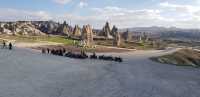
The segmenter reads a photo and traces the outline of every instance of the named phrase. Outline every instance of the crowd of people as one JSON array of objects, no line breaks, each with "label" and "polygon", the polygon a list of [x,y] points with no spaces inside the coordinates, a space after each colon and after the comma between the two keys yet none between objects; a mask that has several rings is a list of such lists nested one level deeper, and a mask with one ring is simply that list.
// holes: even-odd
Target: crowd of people
[{"label": "crowd of people", "polygon": [[68,52],[66,52],[65,48],[57,49],[52,49],[46,48],[45,50],[43,47],[42,52],[44,54],[50,54],[59,56],[63,56],[71,58],[81,59],[85,59],[89,58],[92,59],[96,59],[108,61],[123,62],[122,58],[120,57],[106,56],[105,55],[97,56],[96,53],[91,54],[93,55],[88,56],[85,51],[81,51],[80,53],[73,53],[72,51]]},{"label": "crowd of people", "polygon": [[7,49],[12,50],[13,48],[13,46],[11,42],[10,41],[8,45],[7,45],[6,41],[3,40],[2,47],[2,49]]}]

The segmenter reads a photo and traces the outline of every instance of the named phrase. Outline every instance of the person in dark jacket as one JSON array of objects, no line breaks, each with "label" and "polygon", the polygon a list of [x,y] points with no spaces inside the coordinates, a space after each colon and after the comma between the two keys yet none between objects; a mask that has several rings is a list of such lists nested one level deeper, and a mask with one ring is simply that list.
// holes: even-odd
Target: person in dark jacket
[{"label": "person in dark jacket", "polygon": [[3,41],[3,47],[1,48],[6,48],[6,43],[4,39]]},{"label": "person in dark jacket", "polygon": [[47,53],[49,54],[50,53],[50,49],[48,47],[47,49]]},{"label": "person in dark jacket", "polygon": [[9,50],[12,50],[13,45],[12,44],[10,41],[9,46]]}]

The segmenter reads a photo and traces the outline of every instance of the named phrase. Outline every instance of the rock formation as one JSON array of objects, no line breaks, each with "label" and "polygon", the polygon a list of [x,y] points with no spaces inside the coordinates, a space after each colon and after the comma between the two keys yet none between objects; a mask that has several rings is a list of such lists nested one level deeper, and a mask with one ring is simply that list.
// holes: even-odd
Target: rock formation
[{"label": "rock formation", "polygon": [[71,35],[70,31],[71,33],[69,25],[65,22],[67,21],[64,21],[64,23],[59,25],[58,30],[57,28],[57,32],[58,32],[67,36],[70,36]]},{"label": "rock formation", "polygon": [[122,34],[123,39],[126,41],[131,41],[132,40],[132,36],[130,32],[128,30]]},{"label": "rock formation", "polygon": [[35,21],[31,23],[36,27],[36,28],[45,33],[50,34],[61,34],[61,32],[57,32],[60,25],[61,24],[51,21]]},{"label": "rock formation", "polygon": [[114,26],[113,29],[114,38],[113,41],[113,46],[120,46],[121,42],[121,38],[120,33],[119,33],[117,28]]},{"label": "rock formation", "polygon": [[15,26],[16,28],[15,29],[15,33],[13,34],[26,35],[45,35],[45,33],[44,33],[39,30],[35,28],[35,26],[30,23],[29,24],[25,23],[19,23]]},{"label": "rock formation", "polygon": [[65,21],[62,23],[61,24],[53,21],[35,21],[31,23],[36,26],[36,28],[45,33],[50,34],[59,35],[63,35],[70,36],[72,33],[72,27],[68,25],[66,21]]},{"label": "rock formation", "polygon": [[8,24],[4,23],[1,23],[0,26],[0,34],[10,34],[11,32],[8,28]]},{"label": "rock formation", "polygon": [[111,35],[114,36],[115,36],[115,35],[118,30],[116,26],[114,25],[111,31]]},{"label": "rock formation", "polygon": [[81,37],[84,44],[84,46],[91,47],[93,46],[93,33],[92,29],[90,25],[84,25],[82,31],[82,35],[81,36],[83,37]]},{"label": "rock formation", "polygon": [[142,33],[141,34],[139,38],[139,41],[143,43],[146,42],[150,41],[149,40],[149,39],[148,35],[144,32]]},{"label": "rock formation", "polygon": [[73,32],[73,36],[77,37],[81,36],[81,28],[77,25],[75,25]]},{"label": "rock formation", "polygon": [[106,23],[99,35],[102,36],[103,36],[107,38],[113,38],[111,34],[111,31],[110,26],[108,22],[106,22]]},{"label": "rock formation", "polygon": [[61,31],[62,33],[68,36],[70,36],[70,34],[69,30],[68,25],[63,25]]},{"label": "rock formation", "polygon": [[1,29],[0,33],[2,34],[17,35],[44,35],[46,34],[42,32],[36,28],[35,28],[34,24],[33,26],[30,22],[9,22],[5,23],[1,23]]}]

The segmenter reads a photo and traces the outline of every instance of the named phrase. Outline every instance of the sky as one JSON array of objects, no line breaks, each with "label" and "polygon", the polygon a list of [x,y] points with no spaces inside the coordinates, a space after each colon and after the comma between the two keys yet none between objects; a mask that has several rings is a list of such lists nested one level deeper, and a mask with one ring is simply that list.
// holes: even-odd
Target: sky
[{"label": "sky", "polygon": [[29,20],[33,20],[37,21],[42,20],[51,20],[61,22],[66,21],[70,24],[73,25],[77,24],[82,25],[89,24],[93,26],[93,28],[102,28],[106,21],[110,22],[112,26],[115,25],[119,28],[139,27],[162,26],[167,27],[190,28],[200,28],[200,0],[1,0],[0,7],[0,21],[10,21]]}]

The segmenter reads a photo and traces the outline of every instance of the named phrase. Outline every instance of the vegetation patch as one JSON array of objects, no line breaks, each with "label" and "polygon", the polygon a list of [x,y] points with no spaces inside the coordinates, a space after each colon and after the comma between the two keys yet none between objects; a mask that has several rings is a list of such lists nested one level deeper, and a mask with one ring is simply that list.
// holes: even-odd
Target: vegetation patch
[{"label": "vegetation patch", "polygon": [[167,64],[171,64],[179,66],[189,66],[196,67],[200,67],[200,51],[198,51],[190,49],[182,49],[172,54],[162,56],[158,57],[155,57],[151,58],[151,60],[162,63]]},{"label": "vegetation patch", "polygon": [[[120,46],[118,47],[123,48],[131,49],[146,50],[157,49],[156,46],[155,48],[151,42],[144,43],[134,42],[122,42]],[[96,45],[109,46],[113,46],[113,40],[96,40],[95,43]]]},{"label": "vegetation patch", "polygon": [[5,39],[5,40],[9,41],[7,40],[15,40],[17,42],[28,42],[33,43],[40,42],[44,41],[49,42],[61,43],[65,45],[74,45],[74,42],[77,43],[79,42],[77,40],[73,40],[63,36],[30,36],[16,35],[0,35],[1,40]]}]

